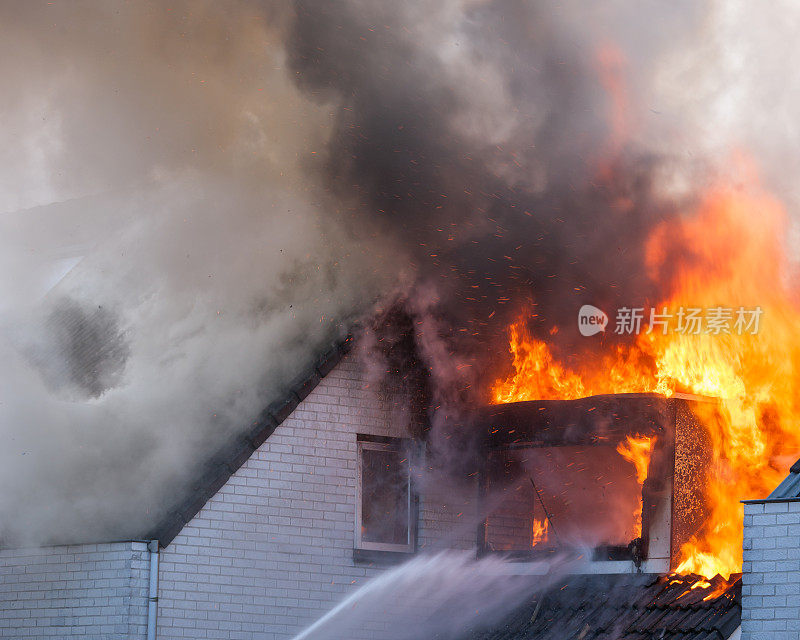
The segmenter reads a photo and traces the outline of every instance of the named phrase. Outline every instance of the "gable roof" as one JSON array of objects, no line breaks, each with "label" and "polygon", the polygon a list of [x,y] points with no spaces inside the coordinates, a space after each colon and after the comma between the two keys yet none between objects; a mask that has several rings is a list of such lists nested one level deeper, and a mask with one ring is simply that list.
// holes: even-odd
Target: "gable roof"
[{"label": "gable roof", "polygon": [[672,640],[727,640],[741,624],[741,575],[735,575],[728,583],[719,576],[707,582],[699,576],[661,576],[650,574],[619,574],[615,575],[581,575],[569,576],[545,593],[535,595],[510,615],[502,626],[473,634],[462,640],[652,640],[668,638]]},{"label": "gable roof", "polygon": [[165,548],[216,493],[226,484],[229,479],[269,437],[275,430],[333,369],[352,348],[353,338],[352,334],[335,344],[318,358],[314,364],[297,377],[289,384],[287,393],[264,409],[258,417],[242,435],[227,443],[199,468],[195,481],[188,484],[187,489],[176,501],[175,506],[146,533],[144,538],[158,540],[160,547]]}]

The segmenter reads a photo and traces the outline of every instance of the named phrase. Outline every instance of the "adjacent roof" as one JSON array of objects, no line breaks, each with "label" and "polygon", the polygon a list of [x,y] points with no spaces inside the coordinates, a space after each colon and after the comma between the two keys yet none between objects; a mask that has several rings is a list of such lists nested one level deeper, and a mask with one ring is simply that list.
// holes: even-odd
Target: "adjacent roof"
[{"label": "adjacent roof", "polygon": [[800,459],[791,466],[789,475],[774,489],[767,499],[778,499],[795,498],[800,497]]},{"label": "adjacent roof", "polygon": [[178,497],[173,508],[143,537],[157,540],[162,548],[167,546],[183,528],[226,483],[233,474],[238,470],[275,430],[314,389],[352,347],[353,340],[352,335],[334,345],[290,384],[285,395],[269,405],[240,437],[228,443],[204,464],[199,466],[195,482],[187,486],[188,491]]},{"label": "adjacent roof", "polygon": [[660,576],[649,574],[568,576],[546,593],[533,596],[510,616],[502,627],[474,633],[463,640],[727,640],[741,624],[741,575],[734,575],[729,583],[718,576],[709,582],[698,576]]}]

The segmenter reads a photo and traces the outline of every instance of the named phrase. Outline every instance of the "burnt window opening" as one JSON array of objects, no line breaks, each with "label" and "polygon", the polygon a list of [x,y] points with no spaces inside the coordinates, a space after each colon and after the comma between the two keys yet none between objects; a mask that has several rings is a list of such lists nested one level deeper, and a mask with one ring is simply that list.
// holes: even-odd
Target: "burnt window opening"
[{"label": "burnt window opening", "polygon": [[588,547],[595,550],[595,559],[621,559],[631,557],[631,542],[642,538],[642,486],[638,480],[635,466],[621,458],[616,443],[599,443],[591,446],[580,445],[502,448],[490,451],[487,460],[484,488],[490,507],[484,526],[483,546],[485,551],[505,553],[522,556],[550,552],[559,547]]},{"label": "burnt window opening", "polygon": [[358,441],[358,472],[355,547],[362,550],[412,552],[415,546],[416,524],[416,513],[411,483],[411,474],[408,449],[403,439],[385,438],[374,440],[360,437]]},{"label": "burnt window opening", "polygon": [[[488,406],[475,415],[484,439],[479,495],[484,519],[478,530],[478,553],[497,553],[509,558],[523,561],[568,548],[582,555],[589,551],[591,560],[614,560],[651,561],[651,566],[673,571],[680,561],[682,546],[704,526],[706,510],[706,474],[711,465],[706,424],[715,419],[719,410],[714,399],[678,394],[668,398],[654,394],[619,394],[568,400],[531,401]],[[645,465],[640,461],[643,448],[649,454]]]}]

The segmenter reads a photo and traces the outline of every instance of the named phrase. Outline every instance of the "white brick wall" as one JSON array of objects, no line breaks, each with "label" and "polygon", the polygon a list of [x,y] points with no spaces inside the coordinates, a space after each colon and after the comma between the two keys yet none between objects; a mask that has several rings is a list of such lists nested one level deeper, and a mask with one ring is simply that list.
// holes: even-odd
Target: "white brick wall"
[{"label": "white brick wall", "polygon": [[[405,437],[405,426],[391,410],[392,402],[383,402],[367,383],[354,355],[346,356],[192,520],[161,555],[158,638],[287,639],[329,610],[344,595],[381,571],[379,567],[353,562],[356,485],[356,433]],[[464,508],[450,505],[444,499],[421,503],[420,542],[430,545],[440,516],[461,526]],[[462,526],[454,533],[455,546],[465,546],[464,537],[474,542],[475,524]]]},{"label": "white brick wall", "polygon": [[477,495],[477,483],[471,487],[460,486],[446,481],[438,483],[435,476],[420,489],[419,508],[420,515],[418,547],[420,551],[435,552],[444,549],[457,549],[466,550],[475,548],[477,537],[477,516],[478,512]]},{"label": "white brick wall", "polygon": [[800,501],[789,502],[745,503],[744,510],[743,572],[742,585],[742,640],[800,640]]},{"label": "white brick wall", "polygon": [[90,544],[0,551],[0,638],[43,638],[54,639],[72,637],[103,640],[146,638],[148,563],[146,544],[134,542],[104,544]]}]

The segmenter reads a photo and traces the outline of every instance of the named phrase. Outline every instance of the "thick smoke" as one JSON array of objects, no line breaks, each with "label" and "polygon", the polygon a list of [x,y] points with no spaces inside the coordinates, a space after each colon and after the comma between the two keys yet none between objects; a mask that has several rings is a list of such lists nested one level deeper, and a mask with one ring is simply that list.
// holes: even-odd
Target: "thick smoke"
[{"label": "thick smoke", "polygon": [[153,517],[200,458],[243,425],[320,349],[369,312],[374,302],[401,290],[436,390],[447,401],[479,393],[498,358],[506,324],[525,306],[532,314],[531,329],[540,334],[556,328],[563,356],[579,352],[573,317],[583,302],[605,307],[644,305],[661,293],[643,267],[643,242],[655,224],[690,213],[694,195],[712,175],[725,171],[732,147],[752,153],[768,184],[795,208],[800,195],[790,179],[797,161],[795,7],[757,7],[743,3],[534,3],[511,0],[230,2],[7,3],[0,8],[0,115],[0,255],[1,373],[0,536],[11,542],[130,535],[128,523]]},{"label": "thick smoke", "polygon": [[[795,102],[779,79],[791,75],[773,51],[797,50],[784,25],[780,42],[765,47],[773,21],[781,22],[782,11],[760,12],[753,27],[747,7],[736,3],[539,3],[508,1],[383,3],[339,1],[326,4],[299,2],[288,47],[299,84],[312,96],[340,104],[328,153],[327,181],[345,203],[343,223],[388,234],[405,249],[439,298],[429,309],[448,330],[453,353],[470,353],[490,376],[508,321],[525,309],[534,334],[549,335],[555,326],[562,357],[576,356],[588,344],[576,333],[576,311],[585,302],[612,310],[622,306],[648,306],[669,292],[644,269],[645,241],[656,224],[690,214],[698,193],[716,176],[731,169],[731,153],[740,146],[752,153],[773,187],[785,173],[783,161],[795,156],[783,135],[797,128],[775,126],[759,103],[761,94],[770,96],[784,121]],[[764,77],[764,68],[785,71],[772,78]],[[797,188],[786,183],[781,190],[787,197]],[[761,125],[757,134],[750,121],[755,113]],[[755,68],[747,63],[752,57],[767,64]],[[485,381],[474,381],[473,389],[486,389]],[[606,347],[614,347],[615,337],[606,335]]]},{"label": "thick smoke", "polygon": [[[576,309],[585,298],[602,305],[640,302],[655,291],[642,269],[644,240],[654,224],[676,214],[675,202],[659,197],[657,182],[672,160],[629,141],[628,97],[624,32],[616,32],[632,18],[639,25],[648,15],[646,11],[588,11],[570,3],[555,9],[526,2],[423,2],[394,4],[346,2],[300,4],[288,50],[300,84],[314,95],[341,102],[328,155],[328,180],[340,198],[351,203],[346,216],[398,239],[442,297],[438,307],[454,331],[462,334],[459,351],[474,347],[473,337],[479,332],[492,351],[498,344],[491,340],[526,303],[538,312],[534,328],[543,333],[555,325],[572,328]],[[688,5],[662,9],[671,22],[641,25],[649,32],[648,47],[631,64],[647,66],[696,22]]]},{"label": "thick smoke", "polygon": [[41,4],[3,5],[0,61],[4,83],[0,137],[0,219],[3,240],[0,428],[4,445],[0,451],[0,538],[7,544],[141,536],[178,494],[177,489],[209,454],[244,426],[332,341],[340,338],[390,283],[375,266],[380,261],[398,262],[354,241],[327,219],[337,205],[312,176],[330,135],[331,108],[312,103],[294,86],[282,44],[289,8],[236,2]]}]

